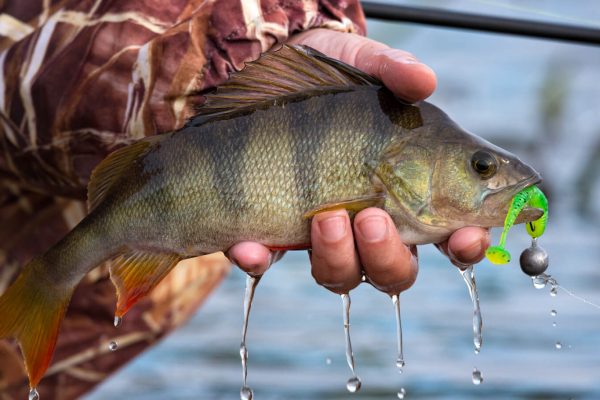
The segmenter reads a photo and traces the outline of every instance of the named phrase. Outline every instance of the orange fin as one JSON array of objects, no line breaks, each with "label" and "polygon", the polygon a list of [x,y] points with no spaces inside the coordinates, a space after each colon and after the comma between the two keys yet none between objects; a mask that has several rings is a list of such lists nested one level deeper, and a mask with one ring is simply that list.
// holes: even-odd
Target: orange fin
[{"label": "orange fin", "polygon": [[341,202],[328,203],[320,206],[305,213],[303,218],[311,218],[317,214],[324,212],[343,209],[356,213],[369,207],[384,205],[385,195],[383,192],[374,194],[349,200],[339,201]]},{"label": "orange fin", "polygon": [[154,253],[146,251],[137,251],[133,250],[123,254],[112,261],[110,269],[111,279],[117,290],[118,301],[115,316],[121,317],[138,301],[149,293],[170,271],[182,258],[178,254],[158,253]]},{"label": "orange fin", "polygon": [[36,387],[49,366],[55,347],[59,329],[73,290],[67,290],[42,279],[33,272],[32,264],[39,262],[34,259],[0,298],[0,338],[15,338],[19,344],[24,358],[31,389]]},{"label": "orange fin", "polygon": [[158,140],[159,135],[144,139],[110,153],[93,171],[88,186],[88,208],[90,212],[99,205],[110,191],[110,190],[123,174],[139,156],[145,152],[154,141]]}]

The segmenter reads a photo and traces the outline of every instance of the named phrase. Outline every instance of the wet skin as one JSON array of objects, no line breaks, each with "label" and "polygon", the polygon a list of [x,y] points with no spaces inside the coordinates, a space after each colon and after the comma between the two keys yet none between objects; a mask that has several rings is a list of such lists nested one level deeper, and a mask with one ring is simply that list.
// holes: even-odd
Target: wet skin
[{"label": "wet skin", "polygon": [[[379,208],[368,208],[357,214],[352,224],[345,210],[327,212],[316,215],[312,220],[311,233],[312,250],[311,255],[312,274],[317,283],[338,294],[347,293],[361,282],[362,270],[374,287],[389,294],[396,294],[409,288],[415,282],[418,270],[416,246],[405,246],[388,214]],[[436,78],[434,72],[408,52],[390,48],[386,45],[354,34],[336,32],[324,29],[314,29],[297,35],[290,40],[289,44],[304,44],[356,67],[378,78],[400,98],[410,101],[422,100],[429,96],[436,87]],[[489,232],[485,229],[467,226],[454,232],[449,239],[437,245],[453,264],[462,269],[481,260],[490,244]],[[226,255],[244,271],[256,275],[262,275],[282,254],[272,252],[260,244],[252,242],[242,242],[231,247]]]}]

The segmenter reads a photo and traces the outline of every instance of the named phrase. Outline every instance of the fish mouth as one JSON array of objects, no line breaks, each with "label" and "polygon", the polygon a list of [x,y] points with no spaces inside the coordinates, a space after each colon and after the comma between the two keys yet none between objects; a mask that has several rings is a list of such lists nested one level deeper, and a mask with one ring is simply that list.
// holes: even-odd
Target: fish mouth
[{"label": "fish mouth", "polygon": [[[544,213],[543,209],[532,207],[524,207],[516,218],[515,223],[516,224],[526,223],[535,221],[542,217]],[[524,189],[538,184],[542,182],[541,176],[536,172],[536,173],[520,182],[512,187],[511,187],[513,195],[519,192]]]},{"label": "fish mouth", "polygon": [[[515,184],[498,190],[489,194],[487,198],[488,203],[487,210],[489,218],[488,223],[489,226],[503,226],[505,218],[515,195],[524,189],[539,184],[542,180],[541,176],[536,171],[533,174]],[[532,222],[537,220],[543,216],[544,211],[538,208],[532,207],[524,207],[518,215],[514,223],[517,224]]]},{"label": "fish mouth", "polygon": [[528,187],[530,187],[538,184],[542,182],[542,179],[540,175],[536,172],[536,173],[518,183],[511,187],[512,190],[513,188],[515,194]]}]

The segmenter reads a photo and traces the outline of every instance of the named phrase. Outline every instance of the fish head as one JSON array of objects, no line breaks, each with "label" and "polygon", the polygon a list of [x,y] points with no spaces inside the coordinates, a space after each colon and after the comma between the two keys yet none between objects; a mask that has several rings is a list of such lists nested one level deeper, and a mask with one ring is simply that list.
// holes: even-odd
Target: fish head
[{"label": "fish head", "polygon": [[[437,167],[433,176],[431,207],[445,220],[472,226],[494,227],[503,225],[514,196],[523,189],[541,182],[541,175],[530,166],[509,152],[482,139],[465,132],[465,141],[461,143],[449,143],[439,148]],[[541,217],[543,211],[536,208],[526,207],[520,214],[517,223],[533,221]]]},{"label": "fish head", "polygon": [[[461,227],[468,226],[495,227],[503,225],[514,195],[526,187],[539,183],[541,178],[538,172],[511,153],[462,129],[438,108],[428,103],[419,105],[424,125],[398,136],[396,141],[384,154],[382,166],[387,165],[387,171],[380,165],[379,174],[396,204],[396,210],[403,210],[404,218],[412,218],[424,231],[428,227],[448,234]],[[543,210],[527,207],[520,214],[517,223],[533,221],[541,217]]]}]

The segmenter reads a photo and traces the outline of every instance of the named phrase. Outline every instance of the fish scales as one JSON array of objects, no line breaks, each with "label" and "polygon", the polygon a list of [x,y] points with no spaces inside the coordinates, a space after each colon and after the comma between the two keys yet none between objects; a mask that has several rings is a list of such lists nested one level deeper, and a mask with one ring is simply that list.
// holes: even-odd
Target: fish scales
[{"label": "fish scales", "polygon": [[[140,140],[109,155],[93,172],[88,189],[89,215],[52,248],[30,261],[0,299],[0,338],[15,337],[22,350],[31,388],[36,386],[49,366],[60,326],[74,288],[88,271],[110,259],[110,274],[117,291],[116,317],[122,317],[137,301],[150,292],[175,265],[184,258],[228,249],[237,242],[249,240],[261,243],[274,250],[310,248],[310,217],[326,210],[345,209],[353,214],[373,205],[387,210],[405,244],[437,243],[457,229],[469,225],[486,227],[501,226],[514,194],[540,181],[538,173],[511,154],[461,129],[439,109],[425,101],[411,106],[401,102],[378,81],[360,71],[308,48],[286,46],[253,62],[210,95],[196,116],[178,131]],[[540,209],[526,208],[518,215],[522,223],[540,218]]]},{"label": "fish scales", "polygon": [[122,179],[120,185],[128,190],[119,191],[97,211],[107,215],[98,219],[124,230],[117,242],[166,249],[190,256],[222,250],[242,240],[254,240],[276,248],[309,243],[309,222],[303,214],[321,204],[359,197],[374,192],[371,175],[364,167],[366,163],[375,161],[398,127],[388,118],[373,119],[381,99],[377,89],[318,96],[280,106],[274,106],[239,117],[183,130],[155,144]]}]

